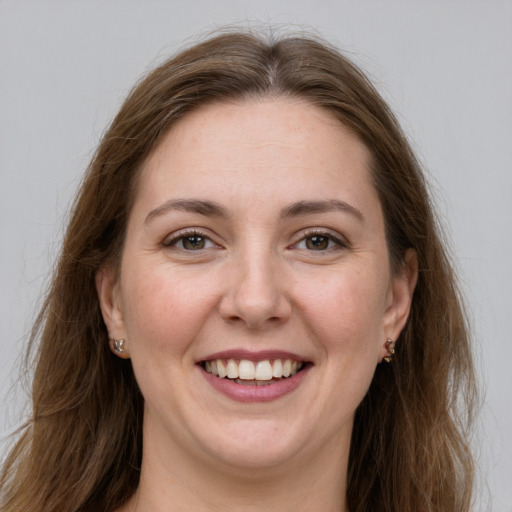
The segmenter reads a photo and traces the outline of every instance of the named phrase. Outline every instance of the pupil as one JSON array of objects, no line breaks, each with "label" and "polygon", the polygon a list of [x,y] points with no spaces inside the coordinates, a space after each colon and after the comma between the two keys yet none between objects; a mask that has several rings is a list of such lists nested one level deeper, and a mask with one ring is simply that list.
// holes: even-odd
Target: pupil
[{"label": "pupil", "polygon": [[326,249],[328,246],[329,240],[327,237],[321,236],[313,236],[308,238],[306,244],[309,249],[315,250],[319,250]]},{"label": "pupil", "polygon": [[200,249],[204,248],[205,242],[204,238],[201,236],[189,236],[185,238],[184,237],[183,244],[184,248],[193,250],[196,249]]}]

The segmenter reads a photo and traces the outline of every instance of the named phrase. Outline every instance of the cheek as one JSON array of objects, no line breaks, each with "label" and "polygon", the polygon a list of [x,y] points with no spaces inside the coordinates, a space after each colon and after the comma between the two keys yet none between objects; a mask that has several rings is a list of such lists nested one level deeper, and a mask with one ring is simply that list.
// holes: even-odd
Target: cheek
[{"label": "cheek", "polygon": [[377,277],[378,272],[368,267],[361,269],[345,269],[338,272],[334,272],[327,278],[317,281],[317,288],[312,292],[310,287],[301,287],[301,308],[305,317],[309,318],[320,338],[333,350],[349,353],[353,352],[364,353],[366,348],[372,349],[379,344],[382,333],[382,327],[386,289],[382,279]]},{"label": "cheek", "polygon": [[199,282],[191,280],[189,276],[182,276],[174,269],[161,265],[157,265],[148,271],[138,273],[133,270],[130,274],[130,281],[123,284],[123,313],[127,337],[129,339],[132,358],[143,357],[153,354],[161,358],[162,352],[185,353],[188,346],[197,334],[215,303],[214,293],[210,290],[215,287],[208,285],[208,281],[203,279]]}]

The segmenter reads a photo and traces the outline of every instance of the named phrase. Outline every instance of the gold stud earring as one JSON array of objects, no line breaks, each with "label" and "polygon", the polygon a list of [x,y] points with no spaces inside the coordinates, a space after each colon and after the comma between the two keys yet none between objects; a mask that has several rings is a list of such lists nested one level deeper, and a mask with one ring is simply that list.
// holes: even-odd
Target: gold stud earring
[{"label": "gold stud earring", "polygon": [[121,338],[120,339],[110,338],[111,350],[117,354],[122,355],[125,353],[125,340]]},{"label": "gold stud earring", "polygon": [[382,359],[388,363],[391,363],[394,355],[395,353],[395,342],[389,338],[388,338],[385,344],[387,350],[387,354]]}]

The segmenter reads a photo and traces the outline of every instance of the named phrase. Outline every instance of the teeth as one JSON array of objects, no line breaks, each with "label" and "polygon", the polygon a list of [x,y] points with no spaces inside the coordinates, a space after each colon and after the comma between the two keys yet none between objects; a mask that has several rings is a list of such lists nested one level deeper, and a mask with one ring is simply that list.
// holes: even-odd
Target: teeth
[{"label": "teeth", "polygon": [[227,377],[231,379],[235,379],[238,378],[239,374],[238,370],[238,366],[234,360],[233,359],[229,359],[227,363],[227,367],[226,369],[227,373]]},{"label": "teeth", "polygon": [[276,359],[272,361],[268,360],[263,360],[256,363],[248,360],[241,360],[239,361],[232,359],[225,360],[221,359],[217,359],[203,362],[205,371],[221,378],[227,378],[232,379],[239,383],[250,385],[261,385],[270,384],[273,378],[276,379],[286,378],[294,375],[303,367],[303,363],[295,360],[285,359],[287,360]]},{"label": "teeth", "polygon": [[264,360],[257,363],[255,374],[255,380],[268,381],[273,378],[273,368],[268,360]]},{"label": "teeth", "polygon": [[271,381],[253,380],[249,380],[235,379],[235,383],[244,385],[253,386],[264,386],[272,384],[272,382]]},{"label": "teeth", "polygon": [[226,369],[224,364],[222,360],[217,360],[216,363],[217,363],[218,375],[221,378],[225,378],[227,375]]},{"label": "teeth", "polygon": [[283,376],[283,368],[282,361],[278,359],[274,361],[273,372],[273,377],[280,378]]},{"label": "teeth", "polygon": [[238,371],[240,379],[245,380],[254,380],[256,372],[254,362],[246,360],[241,360],[239,365],[239,369]]},{"label": "teeth", "polygon": [[285,360],[283,366],[283,376],[285,377],[289,377],[291,374],[292,365],[291,360]]}]

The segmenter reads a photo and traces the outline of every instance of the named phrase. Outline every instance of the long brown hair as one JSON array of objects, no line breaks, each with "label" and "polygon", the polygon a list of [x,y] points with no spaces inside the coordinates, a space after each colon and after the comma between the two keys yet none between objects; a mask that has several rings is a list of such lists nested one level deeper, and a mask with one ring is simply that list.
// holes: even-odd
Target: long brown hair
[{"label": "long brown hair", "polygon": [[176,120],[209,102],[244,99],[250,97],[299,97],[330,112],[363,141],[372,154],[372,177],[383,208],[393,272],[400,270],[406,250],[413,247],[418,254],[419,277],[408,322],[398,341],[394,364],[378,366],[370,389],[356,413],[349,463],[347,503],[351,512],[389,511],[469,511],[474,468],[467,441],[475,395],[475,383],[465,316],[450,265],[434,217],[422,172],[394,116],[370,82],[354,64],[326,43],[307,37],[263,38],[251,33],[231,32],[216,36],[182,52],[155,69],[131,92],[100,143],[75,200],[59,263],[42,309],[35,324],[30,343],[36,365],[32,389],[33,413],[6,461],[0,478],[1,512],[113,511],[130,497],[138,485],[142,448],[141,439],[143,404],[129,361],[123,361],[110,354],[95,287],[95,274],[106,262],[116,266],[122,252],[125,230],[141,166]]}]

